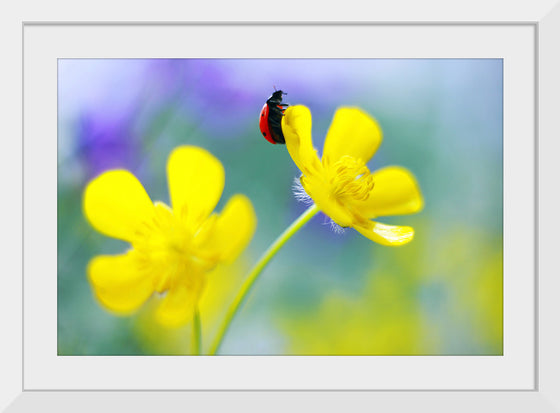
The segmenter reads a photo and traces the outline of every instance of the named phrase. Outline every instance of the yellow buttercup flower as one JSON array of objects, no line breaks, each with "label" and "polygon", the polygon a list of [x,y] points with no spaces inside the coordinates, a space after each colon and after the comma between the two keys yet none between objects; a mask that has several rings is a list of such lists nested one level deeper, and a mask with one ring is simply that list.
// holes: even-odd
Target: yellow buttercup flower
[{"label": "yellow buttercup flower", "polygon": [[413,175],[405,168],[393,166],[386,167],[372,173],[366,165],[377,150],[382,140],[382,132],[376,121],[365,112],[357,108],[345,107],[338,109],[327,134],[321,161],[313,147],[311,133],[312,118],[308,107],[297,105],[287,108],[282,119],[282,129],[290,155],[302,173],[300,181],[303,188],[320,210],[330,217],[335,223],[343,227],[352,227],[368,238],[383,245],[402,245],[412,240],[415,231],[411,227],[387,225],[371,220],[380,216],[410,214],[420,211],[423,206],[423,200],[417,183]]},{"label": "yellow buttercup flower", "polygon": [[192,146],[181,146],[172,151],[168,159],[167,170],[171,207],[161,202],[153,203],[136,177],[126,170],[113,170],[103,173],[88,184],[84,192],[83,205],[85,216],[94,228],[105,235],[129,242],[132,248],[123,255],[103,255],[93,258],[89,263],[87,271],[95,296],[106,309],[119,314],[130,314],[144,304],[153,293],[160,293],[163,297],[155,315],[162,323],[171,326],[184,324],[192,319],[194,309],[204,289],[207,273],[221,262],[233,260],[246,246],[252,237],[256,226],[256,216],[250,200],[243,195],[238,194],[231,197],[220,214],[212,213],[223,191],[225,176],[224,169],[220,161],[204,149]]}]

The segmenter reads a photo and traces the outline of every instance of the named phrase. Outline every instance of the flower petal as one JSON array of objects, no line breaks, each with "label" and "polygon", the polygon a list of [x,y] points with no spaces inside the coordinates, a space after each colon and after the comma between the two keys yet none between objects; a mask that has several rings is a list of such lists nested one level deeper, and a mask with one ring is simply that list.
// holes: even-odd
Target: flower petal
[{"label": "flower petal", "polygon": [[345,206],[338,201],[335,197],[331,196],[331,190],[329,184],[324,181],[321,177],[313,176],[309,178],[303,176],[300,180],[305,191],[309,195],[320,210],[337,224],[343,227],[351,227],[355,219],[354,217]]},{"label": "flower petal", "polygon": [[295,105],[287,108],[282,119],[282,129],[285,139],[288,151],[293,160],[301,171],[308,176],[321,169],[320,162],[315,149],[313,148],[311,132],[312,124],[311,113],[307,107],[300,105]]},{"label": "flower petal", "polygon": [[389,166],[378,170],[372,173],[374,185],[373,189],[368,199],[364,201],[354,201],[354,206],[361,215],[368,218],[372,218],[380,216],[402,215],[415,213],[420,211],[423,207],[424,202],[417,182],[413,174],[405,168],[393,166]]},{"label": "flower petal", "polygon": [[207,151],[201,148],[192,146],[180,146],[170,154],[167,165],[168,182],[171,201],[174,213],[185,221],[188,226],[200,224],[212,211],[218,202],[224,187],[225,176],[224,169],[220,161]]},{"label": "flower petal", "polygon": [[223,211],[208,225],[206,234],[200,234],[200,242],[199,247],[206,251],[210,251],[222,261],[230,261],[236,258],[239,254],[247,245],[253,236],[256,227],[257,219],[251,201],[245,195],[237,194],[230,198]]},{"label": "flower petal", "polygon": [[[161,324],[168,327],[179,327],[192,321],[195,306],[199,302],[203,287],[203,283],[188,284],[182,283],[176,285],[168,291],[155,312],[156,320]],[[202,276],[199,280],[202,281]]]},{"label": "flower petal", "polygon": [[88,265],[87,272],[90,283],[96,297],[105,308],[113,312],[124,315],[129,314],[135,311],[149,298],[153,291],[152,275],[143,270],[134,249],[125,254],[113,256],[104,255],[93,258]]},{"label": "flower petal", "polygon": [[323,165],[326,166],[333,164],[343,156],[346,155],[362,160],[365,164],[369,161],[378,148],[382,140],[382,132],[377,122],[370,115],[358,108],[346,107],[342,107],[337,110],[335,114],[331,125],[326,136],[322,159]]},{"label": "flower petal", "polygon": [[127,241],[132,241],[141,225],[152,217],[154,207],[142,185],[134,175],[125,170],[113,170],[104,173],[91,181],[87,186],[84,192],[83,203],[84,214],[94,228],[105,235]]},{"label": "flower petal", "polygon": [[407,226],[394,226],[372,221],[368,221],[354,225],[354,228],[364,236],[380,244],[388,246],[396,246],[403,245],[411,241],[414,235],[414,229]]}]

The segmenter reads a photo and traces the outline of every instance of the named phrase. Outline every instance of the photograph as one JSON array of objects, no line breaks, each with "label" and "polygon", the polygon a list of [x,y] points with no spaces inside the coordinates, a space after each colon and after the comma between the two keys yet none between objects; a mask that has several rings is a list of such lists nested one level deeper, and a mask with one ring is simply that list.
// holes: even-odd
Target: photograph
[{"label": "photograph", "polygon": [[503,58],[357,59],[58,58],[57,69],[57,356],[503,356],[503,323]]}]

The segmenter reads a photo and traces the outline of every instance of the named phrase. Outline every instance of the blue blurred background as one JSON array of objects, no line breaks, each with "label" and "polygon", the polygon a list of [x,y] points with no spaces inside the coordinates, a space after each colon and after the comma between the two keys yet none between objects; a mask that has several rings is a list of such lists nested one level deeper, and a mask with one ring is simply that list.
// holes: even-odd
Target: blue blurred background
[{"label": "blue blurred background", "polygon": [[280,251],[262,275],[223,343],[220,354],[269,355],[354,354],[502,354],[502,61],[498,59],[278,59],[151,59],[60,59],[58,66],[58,351],[59,355],[189,354],[191,326],[171,330],[158,325],[152,317],[153,302],[148,302],[136,316],[121,318],[108,313],[94,300],[84,269],[94,255],[123,253],[128,244],[105,237],[92,229],[82,216],[81,197],[88,180],[111,168],[127,168],[138,177],[153,200],[169,202],[165,166],[169,152],[179,144],[203,146],[221,160],[226,170],[226,186],[217,211],[233,193],[244,193],[252,200],[259,220],[256,235],[240,259],[213,272],[201,306],[204,348],[208,347],[227,308],[251,265],[275,238],[306,208],[293,197],[291,188],[298,171],[283,145],[271,145],[259,134],[258,114],[275,87],[288,93],[284,102],[309,106],[313,116],[313,140],[319,152],[336,108],[343,105],[359,106],[378,119],[385,135],[382,146],[369,164],[371,171],[387,165],[403,165],[416,175],[425,199],[425,209],[417,215],[383,218],[381,222],[414,226],[417,235],[412,243],[396,249],[375,244],[351,229],[335,235],[324,215],[319,214]]}]

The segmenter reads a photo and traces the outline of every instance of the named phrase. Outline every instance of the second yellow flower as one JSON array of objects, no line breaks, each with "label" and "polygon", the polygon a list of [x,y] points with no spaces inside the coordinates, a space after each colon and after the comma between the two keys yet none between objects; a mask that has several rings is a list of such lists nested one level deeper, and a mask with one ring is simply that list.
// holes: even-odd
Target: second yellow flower
[{"label": "second yellow flower", "polygon": [[192,146],[180,146],[169,155],[167,170],[171,207],[161,202],[153,203],[136,177],[126,170],[113,170],[104,173],[89,183],[85,190],[83,204],[86,217],[93,227],[105,235],[129,242],[133,248],[121,255],[100,255],[91,260],[88,267],[88,276],[96,297],[104,307],[113,312],[127,314],[135,311],[154,293],[165,294],[156,313],[160,321],[168,325],[180,325],[192,320],[193,311],[204,289],[206,274],[220,262],[232,260],[243,250],[252,237],[256,224],[256,217],[250,200],[243,195],[235,195],[229,200],[220,214],[211,214],[221,196],[224,186],[225,174],[221,162],[204,149]]}]

